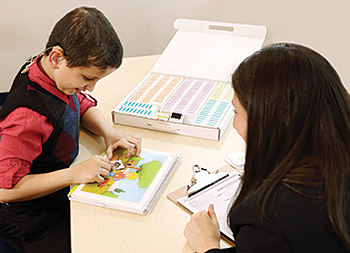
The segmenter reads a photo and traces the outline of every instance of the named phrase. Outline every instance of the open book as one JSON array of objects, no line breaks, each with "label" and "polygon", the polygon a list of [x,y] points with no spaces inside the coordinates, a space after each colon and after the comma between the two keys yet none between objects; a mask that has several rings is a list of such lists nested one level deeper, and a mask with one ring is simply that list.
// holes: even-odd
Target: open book
[{"label": "open book", "polygon": [[70,200],[82,202],[91,204],[145,215],[149,212],[179,163],[182,157],[178,154],[143,149],[140,157],[134,156],[127,158],[127,149],[118,149],[114,151],[114,155],[111,160],[114,164],[114,168],[105,178],[104,182],[100,183],[80,184],[73,187],[68,195]]},{"label": "open book", "polygon": [[240,189],[241,175],[237,170],[232,170],[232,168],[228,166],[224,166],[219,169],[219,171],[223,171],[228,173],[228,176],[214,184],[195,194],[191,196],[186,195],[186,186],[175,191],[169,194],[168,198],[185,210],[190,213],[197,213],[198,211],[205,210],[207,211],[210,204],[214,204],[214,208],[220,225],[221,237],[225,242],[233,246],[234,244],[234,238],[232,232],[229,227],[227,223],[227,216],[231,205],[234,199],[237,195]]}]

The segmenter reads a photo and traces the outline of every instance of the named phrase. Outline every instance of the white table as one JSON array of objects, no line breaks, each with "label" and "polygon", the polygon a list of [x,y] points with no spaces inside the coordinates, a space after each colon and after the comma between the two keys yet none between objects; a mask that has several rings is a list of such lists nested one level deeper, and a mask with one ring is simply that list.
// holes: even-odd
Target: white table
[{"label": "white table", "polygon": [[[193,252],[183,235],[184,228],[190,216],[168,199],[167,194],[189,183],[192,173],[191,166],[196,163],[211,170],[216,169],[225,164],[224,158],[227,153],[244,151],[244,143],[230,124],[220,142],[197,138],[113,124],[111,120],[111,112],[151,70],[160,56],[144,56],[146,57],[125,58],[121,68],[98,83],[92,95],[99,101],[98,107],[104,116],[118,131],[138,134],[142,136],[142,146],[146,148],[169,152],[180,153],[182,157],[182,161],[150,213],[144,216],[76,202],[71,203],[72,248],[74,253],[102,252],[106,253],[117,252],[163,252]],[[82,128],[80,136],[80,152],[76,162],[80,162],[87,159],[92,155],[99,154],[105,149],[103,140]]]}]

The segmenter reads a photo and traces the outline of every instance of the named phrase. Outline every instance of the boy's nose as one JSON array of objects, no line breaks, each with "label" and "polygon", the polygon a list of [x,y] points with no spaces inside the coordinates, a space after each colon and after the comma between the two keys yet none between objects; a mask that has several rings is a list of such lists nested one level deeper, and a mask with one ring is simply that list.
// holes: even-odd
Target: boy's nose
[{"label": "boy's nose", "polygon": [[88,92],[92,92],[94,89],[96,84],[89,84],[85,86],[84,89],[90,91]]}]

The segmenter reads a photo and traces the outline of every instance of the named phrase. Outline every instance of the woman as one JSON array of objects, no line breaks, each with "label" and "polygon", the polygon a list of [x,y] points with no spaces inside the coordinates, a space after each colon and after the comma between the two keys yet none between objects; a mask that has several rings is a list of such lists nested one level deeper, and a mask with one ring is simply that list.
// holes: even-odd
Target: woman
[{"label": "woman", "polygon": [[233,74],[232,83],[235,94],[232,102],[236,111],[233,126],[247,144],[245,171],[242,181],[242,187],[229,212],[229,223],[235,238],[236,248],[220,250],[220,233],[213,205],[209,207],[208,212],[203,211],[193,215],[184,232],[189,244],[198,252],[340,252],[350,251],[350,188],[349,178],[350,164],[350,97],[336,72],[326,59],[316,52],[304,46],[292,44],[274,44],[264,48],[245,59]]}]

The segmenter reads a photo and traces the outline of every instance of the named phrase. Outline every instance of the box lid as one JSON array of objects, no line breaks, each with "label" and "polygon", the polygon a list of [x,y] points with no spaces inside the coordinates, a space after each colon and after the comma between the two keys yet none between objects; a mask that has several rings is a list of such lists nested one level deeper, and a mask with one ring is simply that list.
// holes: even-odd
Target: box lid
[{"label": "box lid", "polygon": [[177,75],[218,81],[229,82],[231,76],[234,70],[242,60],[254,52],[260,49],[266,36],[266,27],[264,26],[238,24],[217,22],[192,20],[186,19],[179,19],[174,22],[174,27],[178,30],[173,38],[170,42],[153,68],[151,72],[173,75]]}]

